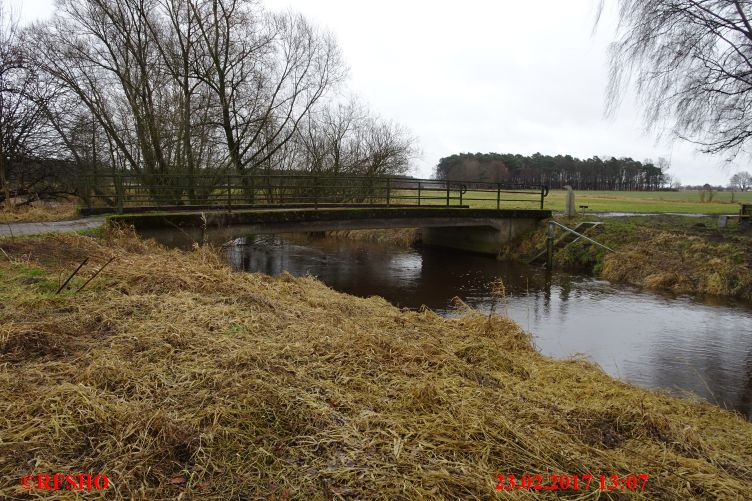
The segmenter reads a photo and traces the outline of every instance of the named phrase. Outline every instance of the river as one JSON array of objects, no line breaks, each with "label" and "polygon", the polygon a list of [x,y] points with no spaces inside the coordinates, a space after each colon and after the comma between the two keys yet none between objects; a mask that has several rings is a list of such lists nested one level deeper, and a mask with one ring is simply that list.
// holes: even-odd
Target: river
[{"label": "river", "polygon": [[[297,276],[313,275],[336,290],[359,296],[380,295],[401,308],[419,308],[424,305],[443,315],[452,315],[452,299],[458,297],[475,308],[487,311],[496,304],[496,312],[507,314],[531,334],[537,347],[543,354],[558,358],[584,356],[618,379],[648,388],[660,388],[676,395],[694,394],[725,408],[736,410],[752,420],[752,305],[714,297],[681,296],[614,284],[590,277],[560,272],[548,274],[541,268],[497,261],[487,257],[436,249],[404,249],[370,242],[306,237],[299,235],[242,237],[226,249],[227,259],[235,269],[275,275],[285,271]],[[186,246],[185,235],[162,232],[150,235],[169,245]],[[502,278],[506,291],[506,299],[501,305],[490,295],[490,282]]]}]

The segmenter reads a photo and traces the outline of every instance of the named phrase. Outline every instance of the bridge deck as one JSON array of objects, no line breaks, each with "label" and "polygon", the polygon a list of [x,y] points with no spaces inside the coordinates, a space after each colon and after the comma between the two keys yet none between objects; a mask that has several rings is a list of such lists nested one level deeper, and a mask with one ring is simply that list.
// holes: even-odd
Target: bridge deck
[{"label": "bridge deck", "polygon": [[239,211],[173,212],[116,215],[109,218],[110,222],[121,222],[132,225],[137,229],[172,228],[176,227],[187,228],[241,226],[250,233],[268,233],[301,232],[358,229],[426,227],[466,227],[481,226],[498,228],[501,220],[528,219],[545,219],[551,217],[551,210],[517,209],[485,209],[417,207],[381,208],[288,209],[272,209]]}]

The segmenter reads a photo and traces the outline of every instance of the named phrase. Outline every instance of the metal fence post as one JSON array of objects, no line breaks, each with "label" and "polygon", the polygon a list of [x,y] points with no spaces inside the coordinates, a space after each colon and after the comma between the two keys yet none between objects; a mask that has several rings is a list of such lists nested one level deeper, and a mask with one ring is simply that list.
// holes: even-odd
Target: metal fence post
[{"label": "metal fence post", "polygon": [[123,213],[123,207],[124,203],[123,199],[124,195],[123,190],[123,186],[122,173],[116,171],[114,178],[115,185],[116,191],[116,211],[119,215]]},{"label": "metal fence post", "polygon": [[250,199],[251,205],[255,205],[255,176],[251,174],[250,176],[249,174],[250,184]]},{"label": "metal fence post", "polygon": [[227,199],[228,211],[232,212],[232,196],[231,189],[232,185],[231,180],[231,176],[232,175],[228,174],[227,179]]},{"label": "metal fence post", "polygon": [[315,208],[318,208],[318,178],[319,177],[315,176],[313,181],[314,191],[314,204]]},{"label": "metal fence post", "polygon": [[547,267],[550,271],[553,267],[553,256],[554,246],[555,226],[553,221],[549,221],[547,231],[546,251],[547,261]]},{"label": "metal fence post", "polygon": [[93,200],[94,190],[93,186],[96,181],[93,174],[86,177],[86,196],[87,206],[90,210],[93,204]]}]

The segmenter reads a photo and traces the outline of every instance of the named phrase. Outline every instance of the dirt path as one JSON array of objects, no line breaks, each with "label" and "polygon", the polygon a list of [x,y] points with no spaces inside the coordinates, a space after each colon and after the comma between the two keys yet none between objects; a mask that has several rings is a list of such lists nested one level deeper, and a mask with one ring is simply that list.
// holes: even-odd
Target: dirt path
[{"label": "dirt path", "polygon": [[105,216],[97,216],[93,217],[68,221],[42,222],[0,223],[0,237],[7,237],[51,233],[55,233],[97,228],[103,224],[105,220]]}]

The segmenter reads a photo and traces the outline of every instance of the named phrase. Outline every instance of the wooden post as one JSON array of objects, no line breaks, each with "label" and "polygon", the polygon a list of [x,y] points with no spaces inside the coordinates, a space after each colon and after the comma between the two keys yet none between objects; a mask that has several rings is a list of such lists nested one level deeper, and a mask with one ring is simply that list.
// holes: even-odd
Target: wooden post
[{"label": "wooden post", "polygon": [[448,179],[446,182],[446,206],[449,207],[450,205],[450,183]]},{"label": "wooden post", "polygon": [[388,208],[390,205],[390,196],[391,184],[390,182],[391,178],[387,177],[386,198],[386,204]]},{"label": "wooden post", "polygon": [[497,184],[497,210],[501,209],[500,208],[500,201],[501,185],[499,184]]},{"label": "wooden post", "polygon": [[421,204],[421,184],[419,180],[418,185],[418,206],[422,205]]}]

